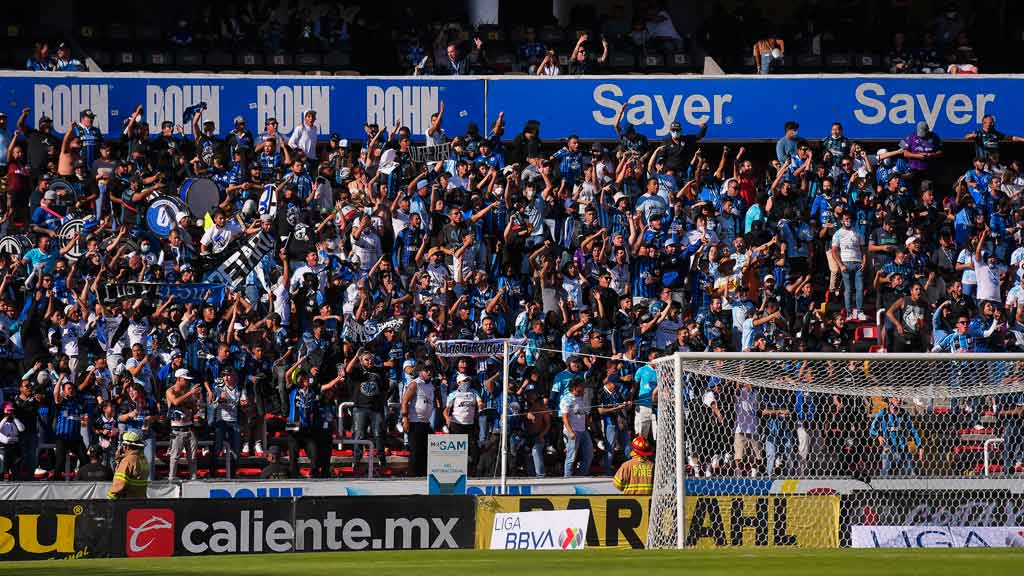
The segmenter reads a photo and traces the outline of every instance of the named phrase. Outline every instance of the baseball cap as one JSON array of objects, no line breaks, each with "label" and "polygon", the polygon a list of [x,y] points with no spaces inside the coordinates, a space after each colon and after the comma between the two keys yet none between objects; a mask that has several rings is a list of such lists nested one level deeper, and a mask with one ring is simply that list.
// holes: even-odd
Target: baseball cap
[{"label": "baseball cap", "polygon": [[81,112],[80,117],[85,118],[83,117],[95,118],[96,115],[91,109],[87,108]]},{"label": "baseball cap", "polygon": [[245,119],[242,116],[238,115],[240,116],[235,116],[233,120],[234,124],[242,124],[246,123]]},{"label": "baseball cap", "polygon": [[270,214],[263,214],[260,216],[260,220],[263,221],[269,222],[273,222],[274,218],[274,216]]},{"label": "baseball cap", "polygon": [[45,114],[40,117],[38,121],[40,124],[43,123],[52,123],[52,118],[51,118]]},{"label": "baseball cap", "polygon": [[459,374],[456,379],[456,383],[460,384],[464,382],[468,382],[472,380],[471,379],[468,375],[463,374]]},{"label": "baseball cap", "polygon": [[524,395],[527,395],[531,393],[538,394],[538,390],[536,386],[533,384],[528,384],[524,389]]},{"label": "baseball cap", "polygon": [[189,272],[193,270],[193,268],[191,264],[185,263],[187,264],[183,264],[180,268],[180,272],[182,273]]},{"label": "baseball cap", "polygon": [[330,141],[335,142],[340,142],[341,139],[339,134],[335,132],[330,135]]},{"label": "baseball cap", "polygon": [[189,369],[181,368],[176,370],[174,374],[175,378],[181,378],[187,380],[192,380],[192,379],[188,370]]},{"label": "baseball cap", "polygon": [[44,199],[47,200],[56,200],[58,199],[58,195],[56,191],[54,190],[47,190],[44,194]]},{"label": "baseball cap", "polygon": [[767,274],[763,277],[762,282],[774,281],[774,277],[770,274]]},{"label": "baseball cap", "polygon": [[670,130],[673,131],[677,131],[681,130],[681,124],[678,122],[672,122],[670,125]]},{"label": "baseball cap", "polygon": [[905,242],[905,246],[909,246],[915,242],[920,240],[919,236],[913,235],[909,237],[908,237]]}]

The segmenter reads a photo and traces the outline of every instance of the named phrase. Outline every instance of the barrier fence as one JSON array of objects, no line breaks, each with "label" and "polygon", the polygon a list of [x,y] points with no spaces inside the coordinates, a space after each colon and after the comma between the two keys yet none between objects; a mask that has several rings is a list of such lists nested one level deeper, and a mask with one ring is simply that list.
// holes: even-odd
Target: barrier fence
[{"label": "barrier fence", "polygon": [[[649,523],[650,497],[617,495],[443,496],[317,496],[276,487],[261,494],[227,493],[215,502],[184,498],[113,501],[72,498],[64,500],[0,500],[0,560],[65,559],[100,557],[140,557],[333,551],[490,548],[498,514],[544,511],[583,510],[589,512],[584,547],[644,548]],[[791,493],[771,492],[773,483],[736,481],[730,487],[732,494],[721,494],[728,484],[693,482],[694,494],[686,499],[687,545],[698,548],[729,547],[963,547],[1024,546],[1024,500],[1019,483],[976,480],[970,489],[959,483],[963,492],[951,508],[947,489],[929,489],[919,482],[894,480],[871,484],[842,481],[830,488],[783,481]],[[509,540],[523,543],[552,542],[552,535],[534,534]]]},{"label": "barrier fence", "polygon": [[[504,138],[512,138],[528,120],[540,120],[542,137],[552,141],[575,134],[585,139],[615,139],[614,122],[620,106],[629,105],[624,119],[650,138],[665,138],[673,121],[680,122],[688,134],[707,122],[709,140],[766,140],[780,138],[784,121],[795,120],[802,124],[800,134],[807,138],[828,137],[832,122],[842,122],[850,139],[894,140],[909,136],[917,122],[925,121],[945,139],[959,139],[980,125],[983,115],[994,114],[1001,130],[1010,134],[1024,134],[1024,117],[1014,113],[1014,106],[1024,95],[1024,76],[941,76],[851,75],[758,77],[752,76],[621,76],[540,78],[530,77],[336,77],[175,74],[98,73],[38,74],[5,71],[0,77],[5,97],[0,107],[13,121],[24,107],[31,107],[30,126],[45,114],[54,120],[54,131],[64,133],[86,108],[96,113],[95,124],[107,137],[119,137],[123,122],[141,103],[142,117],[156,134],[164,121],[180,124],[191,134],[185,110],[204,101],[203,120],[213,121],[217,135],[230,133],[235,116],[241,116],[254,134],[262,130],[268,118],[277,118],[281,132],[289,135],[308,109],[315,110],[322,140],[336,132],[342,139],[365,140],[364,124],[373,123],[388,131],[397,124],[409,127],[416,141],[422,141],[433,114],[445,103],[444,127],[449,135],[465,133],[467,126],[474,122],[485,136],[501,111],[509,124]],[[444,156],[441,149],[423,150],[424,158]]]}]

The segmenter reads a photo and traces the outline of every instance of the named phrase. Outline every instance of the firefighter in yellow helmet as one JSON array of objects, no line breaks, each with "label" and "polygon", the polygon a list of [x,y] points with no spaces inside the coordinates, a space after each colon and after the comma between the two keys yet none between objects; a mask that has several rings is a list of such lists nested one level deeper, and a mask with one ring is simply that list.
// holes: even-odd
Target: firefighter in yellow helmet
[{"label": "firefighter in yellow helmet", "polygon": [[653,450],[647,439],[643,436],[637,436],[631,443],[633,457],[621,465],[613,478],[613,485],[624,494],[631,495],[648,495],[652,493],[654,475]]},{"label": "firefighter in yellow helmet", "polygon": [[143,452],[144,442],[139,432],[130,429],[121,435],[121,444],[117,457],[118,461],[112,485],[107,497],[111,500],[123,498],[147,498],[149,464]]}]

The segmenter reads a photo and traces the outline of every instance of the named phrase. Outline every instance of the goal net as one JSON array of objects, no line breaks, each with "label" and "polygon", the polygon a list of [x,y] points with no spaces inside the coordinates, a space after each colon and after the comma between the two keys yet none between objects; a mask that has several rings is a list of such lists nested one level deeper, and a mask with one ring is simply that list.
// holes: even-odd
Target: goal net
[{"label": "goal net", "polygon": [[746,546],[851,547],[1024,546],[1024,354],[682,353],[654,360],[658,381],[655,476],[646,546],[650,548]]}]

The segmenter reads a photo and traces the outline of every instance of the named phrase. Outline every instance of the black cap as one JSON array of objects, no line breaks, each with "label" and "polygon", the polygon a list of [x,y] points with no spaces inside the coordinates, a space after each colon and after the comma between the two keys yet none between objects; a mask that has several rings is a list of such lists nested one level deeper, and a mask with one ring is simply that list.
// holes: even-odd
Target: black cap
[{"label": "black cap", "polygon": [[678,122],[672,122],[670,125],[670,130],[673,131],[678,131],[682,129],[680,123]]},{"label": "black cap", "polygon": [[85,118],[83,117],[95,118],[95,114],[91,109],[87,108],[80,113],[80,117]]},{"label": "black cap", "polygon": [[46,122],[48,123],[52,123],[52,119],[44,114],[44,115],[39,118],[38,123],[42,123]]},{"label": "black cap", "polygon": [[339,142],[341,139],[339,134],[335,132],[330,135],[330,140],[334,142]]}]

